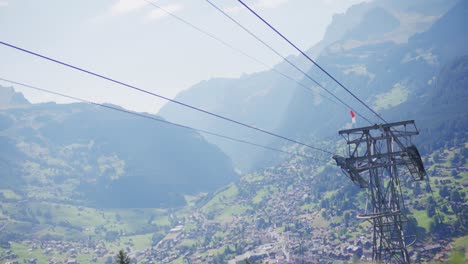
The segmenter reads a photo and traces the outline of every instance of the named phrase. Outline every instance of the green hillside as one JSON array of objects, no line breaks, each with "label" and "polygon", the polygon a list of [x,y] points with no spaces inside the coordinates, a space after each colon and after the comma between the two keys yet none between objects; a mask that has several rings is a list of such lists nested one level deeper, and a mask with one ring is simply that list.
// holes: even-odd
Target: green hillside
[{"label": "green hillside", "polygon": [[33,199],[78,204],[99,207],[135,208],[174,207],[185,205],[184,195],[212,191],[238,178],[229,159],[215,146],[206,142],[201,136],[191,131],[178,129],[168,125],[156,122],[149,122],[144,119],[85,104],[58,105],[54,104],[39,104],[25,107],[11,108],[0,111],[3,129],[0,133],[0,166],[4,167],[0,187],[9,188],[23,194],[25,199]]}]

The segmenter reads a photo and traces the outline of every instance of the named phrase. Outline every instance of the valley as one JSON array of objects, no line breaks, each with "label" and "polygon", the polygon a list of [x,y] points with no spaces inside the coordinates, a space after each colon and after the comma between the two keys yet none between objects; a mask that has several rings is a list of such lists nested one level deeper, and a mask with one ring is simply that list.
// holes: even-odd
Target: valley
[{"label": "valley", "polygon": [[[186,197],[189,205],[178,209],[95,209],[65,202],[55,203],[20,195],[11,190],[2,189],[2,214],[0,223],[3,227],[1,258],[7,260],[28,261],[35,258],[38,264],[46,260],[56,264],[75,259],[78,263],[103,263],[115,255],[119,249],[125,249],[140,263],[224,263],[241,263],[244,259],[291,263],[314,260],[329,264],[335,261],[368,260],[371,249],[371,226],[355,217],[365,205],[365,193],[347,179],[333,164],[319,165],[312,161],[298,158],[287,161],[281,165],[241,177],[240,181],[229,185],[211,195],[203,194],[196,197]],[[466,224],[468,217],[467,202],[468,162],[460,156],[467,146],[455,146],[426,157],[432,191],[428,193],[429,184],[405,180],[405,193],[411,226],[407,229],[418,234],[419,240],[410,250],[413,261],[447,261],[458,250],[466,251],[468,235]],[[433,213],[427,208],[435,205]]]},{"label": "valley", "polygon": [[[419,134],[408,145],[417,145],[427,174],[423,181],[414,181],[406,166],[385,167],[399,172],[397,185],[401,190],[403,227],[397,233],[413,237],[405,241],[411,263],[468,263],[468,33],[468,0],[374,0],[354,4],[344,13],[333,16],[322,40],[304,51],[349,88],[342,87],[296,53],[266,70],[242,75],[238,78],[213,76],[182,91],[160,109],[151,113],[131,111],[118,105],[81,100],[71,103],[46,102],[32,103],[19,89],[28,89],[28,85],[2,79],[0,85],[0,264],[54,264],[115,263],[118,252],[122,249],[134,263],[226,263],[230,264],[259,263],[372,263],[373,235],[372,223],[358,218],[362,214],[372,215],[369,190],[355,185],[337,165],[332,155],[345,155],[346,142],[338,134],[339,130],[379,124],[384,116],[387,121],[415,120]],[[300,73],[293,70],[289,64],[299,65],[305,71]],[[301,29],[305,32],[315,29],[312,24]],[[170,74],[150,68],[152,74]],[[377,164],[375,156],[364,162]],[[399,208],[385,213],[400,214]],[[382,187],[389,181],[382,176]],[[174,80],[183,75],[174,74]],[[64,84],[63,89],[73,89]]]}]

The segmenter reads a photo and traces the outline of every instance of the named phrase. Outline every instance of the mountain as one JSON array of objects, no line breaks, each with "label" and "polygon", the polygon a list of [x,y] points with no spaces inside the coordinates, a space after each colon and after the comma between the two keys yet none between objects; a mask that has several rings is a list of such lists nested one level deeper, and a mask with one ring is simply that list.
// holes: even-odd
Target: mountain
[{"label": "mountain", "polygon": [[[202,82],[179,94],[175,99],[215,113],[232,118],[257,127],[268,130],[273,130],[281,123],[278,118],[287,108],[291,92],[288,86],[290,81],[272,72],[262,72],[257,74],[247,75],[238,79],[214,79]],[[209,130],[266,145],[271,139],[269,136],[243,128],[197,112],[189,112],[174,104],[166,104],[158,114],[171,121]],[[238,169],[245,170],[252,167],[259,156],[263,155],[263,150],[246,145],[218,140],[212,137],[205,137],[211,142],[215,143],[226,153],[230,156]]]},{"label": "mountain", "polygon": [[[207,142],[197,133],[134,116],[87,104],[79,103],[62,105],[51,103],[44,104],[31,104],[26,107],[5,109],[0,111],[0,166],[6,165],[10,170],[2,170],[2,185],[26,193],[33,199],[38,193],[47,193],[46,199],[73,200],[98,207],[171,207],[186,204],[183,195],[212,191],[237,179],[230,160],[215,146]],[[11,88],[5,93],[5,88],[0,88],[3,94],[11,94]],[[19,180],[25,185],[16,184]],[[17,93],[18,98],[24,98]]]},{"label": "mountain", "polygon": [[[390,94],[391,89],[398,81],[399,75],[392,72],[394,65],[401,62],[393,60],[394,53],[407,47],[418,45],[412,37],[427,30],[457,2],[456,0],[402,1],[379,0],[359,4],[351,7],[345,14],[336,15],[327,30],[324,39],[306,52],[317,59],[325,67],[367,101],[372,102],[377,98],[381,98],[380,103],[385,103],[386,97],[377,97],[388,92],[390,97],[395,93],[407,94],[398,87]],[[306,140],[333,136],[333,132],[343,127],[349,119],[349,110],[331,102],[323,93],[312,93],[274,71],[280,71],[293,77],[315,90],[320,91],[314,84],[295,71],[285,62],[281,62],[272,70],[243,76],[237,79],[214,79],[202,82],[179,94],[175,99],[268,130],[286,134],[291,137]],[[186,124],[257,142],[264,145],[279,146],[286,144],[269,137],[227,124],[202,114],[188,112],[178,106],[169,103],[162,108],[159,114],[169,120]],[[270,152],[206,137],[211,142],[217,145],[232,159],[235,166],[243,171],[249,171],[269,165],[281,159]],[[323,83],[332,91],[343,97],[353,106],[358,105],[353,99],[343,93],[332,83],[321,75],[316,68],[312,67],[309,73]],[[417,60],[406,65],[415,76],[422,72],[422,77],[434,73],[438,68],[433,68],[426,74],[427,67]],[[289,58],[302,68],[310,68],[310,64],[301,57],[291,57]],[[407,56],[426,58],[422,55],[415,54]],[[357,106],[355,110],[362,110],[367,115],[369,114]]]},{"label": "mountain", "polygon": [[[407,43],[398,44],[393,42],[386,42],[375,44],[363,45],[353,48],[336,48],[340,46],[345,46],[349,40],[338,42],[327,48],[318,59],[319,63],[336,77],[369,105],[379,112],[389,121],[395,121],[405,119],[415,119],[421,129],[431,134],[438,133],[436,122],[431,116],[436,108],[430,104],[440,100],[440,92],[445,87],[440,87],[448,75],[456,80],[463,80],[467,74],[461,68],[452,64],[460,65],[468,51],[466,44],[468,40],[464,26],[468,21],[466,14],[468,10],[468,2],[461,1],[432,25],[427,31],[416,34],[409,39]],[[349,118],[347,114],[348,109],[338,107],[323,103],[312,107],[310,103],[315,97],[307,93],[297,90],[284,117],[280,131],[287,135],[306,139],[311,134],[321,137],[330,136],[329,131],[335,131],[344,127]],[[449,93],[444,93],[444,99],[452,102],[437,115],[443,115],[443,122],[466,122],[468,110],[463,102],[465,86],[462,82],[453,82]],[[365,108],[361,106],[343,90],[339,88],[329,80],[322,78],[322,82],[341,98],[352,105],[356,106],[355,110],[367,116],[372,116]],[[366,121],[358,116],[358,125],[366,125]],[[436,138],[432,138],[424,143],[430,145],[435,143]],[[380,122],[377,118],[371,117],[370,122]],[[317,69],[311,69],[309,74],[316,74]],[[448,71],[454,67],[458,71]],[[318,128],[317,123],[324,125]]]},{"label": "mountain", "polygon": [[[466,263],[466,257],[468,208],[466,208],[468,171],[467,155],[468,99],[468,38],[465,27],[468,23],[468,1],[459,1],[441,16],[436,15],[436,8],[432,6],[424,7],[425,1],[392,1],[391,7],[416,12],[433,19],[429,25],[402,38],[392,34],[404,25],[392,9],[373,5],[385,1],[375,1],[362,12],[363,22],[356,22],[321,51],[317,61],[388,121],[415,119],[421,134],[413,138],[421,151],[428,175],[425,181],[417,182],[406,176],[405,168],[398,168],[408,222],[405,234],[417,235],[417,241],[408,250],[413,263]],[[157,258],[164,253],[171,252],[173,263],[177,262],[176,256],[183,256],[193,262],[224,263],[228,261],[239,263],[246,260],[250,262],[321,263],[372,262],[372,230],[366,221],[357,217],[369,209],[368,192],[355,186],[340,172],[336,164],[316,161],[296,157],[286,159],[277,165],[242,175],[241,180],[210,196],[199,205],[184,223],[189,228],[181,234],[181,240],[146,254],[146,260]],[[328,149],[341,149],[345,144],[344,140],[337,141],[336,131],[351,126],[349,110],[321,95],[313,94],[302,89],[295,89],[277,130],[280,134],[323,145]],[[340,88],[325,77],[317,77],[318,80],[374,123],[381,122]],[[383,21],[390,25],[380,32],[375,25]],[[369,124],[358,115],[358,127]],[[313,76],[318,76],[318,70],[314,67],[308,71]],[[295,146],[288,146],[290,150],[301,152],[305,150]]]},{"label": "mountain", "polygon": [[[15,92],[15,90],[11,87],[3,87],[0,91],[0,109],[4,109],[14,107],[26,106],[30,104],[30,102],[26,100],[22,93]],[[1,128],[1,119],[0,121],[0,130]]]},{"label": "mountain", "polygon": [[467,138],[468,116],[468,107],[466,103],[468,100],[468,90],[465,88],[468,87],[468,56],[464,56],[451,61],[443,66],[436,78],[434,89],[430,91],[422,106],[417,112],[419,126],[422,127],[421,135],[418,140],[425,145],[424,150],[429,152],[439,148],[442,148],[448,145],[454,145]]}]

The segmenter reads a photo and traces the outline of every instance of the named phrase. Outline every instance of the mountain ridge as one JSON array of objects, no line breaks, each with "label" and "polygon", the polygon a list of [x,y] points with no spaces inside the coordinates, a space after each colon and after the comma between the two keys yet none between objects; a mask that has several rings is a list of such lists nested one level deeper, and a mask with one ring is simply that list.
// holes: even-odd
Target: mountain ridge
[{"label": "mountain ridge", "polygon": [[[379,113],[385,117],[387,121],[397,121],[403,119],[417,119],[424,118],[424,114],[409,110],[417,107],[426,110],[424,97],[435,96],[429,92],[434,88],[435,81],[438,77],[440,70],[450,61],[468,54],[467,47],[459,48],[468,40],[464,35],[460,36],[463,31],[461,21],[467,21],[463,13],[466,8],[466,2],[457,5],[425,32],[417,34],[410,38],[408,43],[398,44],[390,42],[365,46],[338,52],[326,52],[317,60],[338,79],[373,108],[379,109]],[[285,114],[283,127],[280,131],[286,135],[306,138],[316,123],[326,124],[325,127],[333,127],[337,130],[349,121],[346,108],[341,107],[341,112],[335,113],[324,105],[312,108],[309,103],[314,98],[298,90],[290,105],[289,112]],[[357,102],[329,80],[322,78],[327,87],[335,87],[333,91],[340,97],[349,102]],[[452,31],[447,39],[438,39],[441,23],[446,25],[448,20]],[[446,113],[448,118],[453,113],[464,112],[460,109],[466,109],[465,104],[453,104],[450,111]],[[354,103],[355,110],[369,116],[369,111],[361,105]],[[326,136],[326,131],[316,127],[316,135]],[[310,116],[305,122],[299,123],[300,116]],[[365,121],[358,116],[358,125],[366,125]],[[381,122],[371,115],[371,122]],[[297,116],[296,120],[291,120],[291,116]],[[457,89],[464,89],[460,85]],[[313,74],[314,69],[308,73]]]},{"label": "mountain ridge", "polygon": [[[5,124],[0,132],[4,147],[0,152],[0,157],[21,169],[6,178],[18,178],[43,188],[49,183],[60,185],[64,182],[73,186],[71,191],[84,202],[89,202],[99,207],[138,207],[173,206],[186,204],[183,195],[211,191],[237,179],[229,158],[215,146],[207,142],[198,133],[151,121],[141,118],[82,103],[65,104],[46,103],[42,104],[31,104],[26,107],[5,109],[0,111],[0,125]],[[7,159],[8,154],[19,153],[14,157]],[[27,176],[21,177],[21,170]],[[50,165],[53,169],[46,169]]]},{"label": "mountain ridge", "polygon": [[[300,140],[310,140],[314,138],[333,137],[329,133],[325,135],[322,128],[334,131],[344,127],[349,121],[349,110],[331,103],[320,95],[325,93],[318,88],[311,81],[290,69],[286,62],[279,62],[274,69],[299,79],[301,83],[319,92],[310,93],[300,86],[283,78],[271,70],[246,76],[239,79],[215,79],[202,82],[179,94],[176,99],[244,122]],[[369,83],[377,76],[361,65],[348,66],[355,55],[357,64],[366,64],[365,58],[369,53],[392,52],[401,45],[406,45],[414,35],[427,29],[457,1],[444,2],[437,0],[432,0],[433,6],[426,8],[428,2],[418,1],[409,3],[402,1],[396,2],[383,0],[359,4],[350,8],[345,14],[337,15],[330,24],[323,40],[307,51],[312,57],[316,57],[318,62],[333,74],[337,74],[338,79],[352,87],[361,87],[355,92],[367,102],[373,98],[368,96],[372,85],[386,87],[384,92],[381,88],[381,93],[389,93],[391,89],[385,81],[386,69],[382,69],[378,81]],[[176,106],[169,103],[164,106],[159,113],[166,119],[248,139],[270,146],[283,146],[283,142],[215,121],[202,115],[186,113]],[[273,164],[283,157],[273,157],[271,153],[217,141],[207,136],[208,140],[218,145],[233,161],[236,167],[244,171],[250,171]],[[352,102],[357,112],[367,114],[367,110],[356,104],[354,99],[343,93],[331,82],[319,74],[317,69],[313,67],[307,72],[347,102]],[[387,15],[386,21],[394,21],[387,31],[375,31],[369,38],[362,35],[357,41],[354,35],[358,32],[366,32],[369,25],[379,25],[375,19],[381,19],[381,12]],[[310,63],[299,57],[287,57],[302,67],[310,67]],[[379,62],[374,54],[374,67],[379,67]],[[342,70],[347,70],[348,74],[342,74]],[[361,21],[367,17],[366,23]],[[396,16],[399,12],[404,15]],[[338,65],[342,68],[334,67]]]}]

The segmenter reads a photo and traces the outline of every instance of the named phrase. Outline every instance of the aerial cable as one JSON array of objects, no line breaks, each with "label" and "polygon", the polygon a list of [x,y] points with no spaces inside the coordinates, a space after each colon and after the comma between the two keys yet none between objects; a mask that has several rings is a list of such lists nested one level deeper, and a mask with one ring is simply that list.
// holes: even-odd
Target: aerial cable
[{"label": "aerial cable", "polygon": [[269,68],[269,66],[265,63],[261,61],[239,49],[233,46],[227,42],[207,31],[197,26],[181,17],[176,15],[168,10],[162,7],[151,1],[147,0],[141,0],[143,1],[154,7],[159,9],[168,15],[188,26],[197,31],[207,36],[212,39],[229,48],[254,61],[263,66],[267,68]]},{"label": "aerial cable", "polygon": [[317,67],[335,82],[352,96],[362,104],[369,110],[385,123],[387,123],[385,119],[384,119],[375,111],[351,91],[347,88],[327,71],[323,68],[314,60],[298,47],[291,41],[280,32],[267,21],[251,8],[241,0],[236,0],[239,2],[253,14],[258,18],[282,38],[299,52]]},{"label": "aerial cable", "polygon": [[[223,10],[209,0],[204,0],[207,2],[213,7],[229,19],[236,24],[253,37],[273,52],[280,57],[295,69],[300,72],[306,77],[338,101],[349,109],[353,110],[355,113],[372,125],[373,123],[368,119],[355,110],[348,104],[339,98],[327,89],[303,70],[301,69],[285,56],[280,53],[265,41],[256,35],[250,30],[244,26]],[[305,87],[309,90],[314,91],[308,87]]]},{"label": "aerial cable", "polygon": [[316,147],[310,145],[269,131],[259,128],[253,126],[233,119],[228,117],[223,116],[198,107],[193,106],[174,99],[169,98],[164,96],[117,80],[89,70],[82,68],[39,54],[32,51],[21,48],[17,46],[0,41],[0,44],[37,57],[44,59],[69,68],[100,78],[143,93],[166,100],[167,101],[183,106],[187,108],[213,116],[238,125],[258,131],[271,136],[275,137],[300,145],[319,151],[333,155],[335,154],[330,151]]},{"label": "aerial cable", "polygon": [[292,156],[302,157],[302,158],[314,160],[322,162],[327,162],[325,160],[298,153],[283,150],[276,148],[270,147],[252,142],[216,133],[201,129],[194,128],[189,126],[176,123],[172,122],[152,116],[147,115],[140,113],[131,111],[121,108],[106,104],[103,104],[80,98],[60,93],[30,85],[12,80],[6,79],[0,77],[0,80],[3,81],[14,84],[31,89],[39,91],[82,102],[128,114],[148,119],[169,125],[209,135],[228,140],[249,145],[273,151],[278,152]]},{"label": "aerial cable", "polygon": [[[306,89],[312,90],[304,84],[292,77],[280,71],[273,67],[272,67],[251,55],[237,48],[225,41],[211,33],[197,26],[183,18],[178,16],[166,9],[149,0],[141,0],[152,6],[159,9],[168,15],[179,21],[184,24],[214,40],[221,44],[238,53],[244,56],[261,65],[267,69],[270,69],[276,73]],[[338,104],[334,100],[328,97],[321,94],[322,97],[336,104]]]}]

